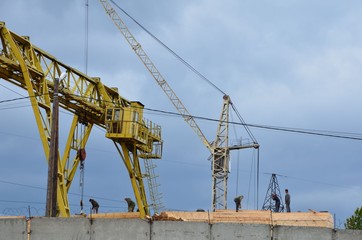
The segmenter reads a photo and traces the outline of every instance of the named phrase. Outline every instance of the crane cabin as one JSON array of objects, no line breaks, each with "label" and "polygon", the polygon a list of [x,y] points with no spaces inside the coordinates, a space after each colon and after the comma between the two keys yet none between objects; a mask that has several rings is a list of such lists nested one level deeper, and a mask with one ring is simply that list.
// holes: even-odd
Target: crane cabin
[{"label": "crane cabin", "polygon": [[154,123],[143,117],[143,113],[144,105],[138,101],[134,101],[125,107],[107,107],[105,119],[106,127],[106,137],[117,142],[128,142],[136,146],[141,153],[141,158],[156,158],[158,159],[162,157],[161,126]]}]

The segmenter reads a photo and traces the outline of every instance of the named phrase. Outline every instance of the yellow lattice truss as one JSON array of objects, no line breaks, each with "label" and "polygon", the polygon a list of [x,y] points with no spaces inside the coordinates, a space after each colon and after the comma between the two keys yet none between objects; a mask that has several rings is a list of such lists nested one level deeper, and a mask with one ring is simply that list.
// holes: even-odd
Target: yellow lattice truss
[{"label": "yellow lattice truss", "polygon": [[148,121],[143,118],[143,105],[138,102],[130,102],[119,95],[117,90],[103,85],[99,78],[92,78],[61,62],[51,55],[37,47],[31,44],[28,37],[22,37],[8,30],[3,22],[0,22],[0,37],[1,41],[0,52],[0,78],[26,90],[33,110],[44,151],[46,160],[49,160],[49,149],[52,115],[52,102],[54,79],[60,77],[61,73],[66,73],[66,78],[60,82],[59,93],[59,103],[61,107],[73,114],[73,119],[64,151],[59,155],[58,168],[58,194],[57,198],[58,206],[58,216],[66,217],[70,216],[68,197],[68,192],[80,161],[77,151],[85,147],[93,126],[97,125],[107,130],[106,137],[112,140],[117,148],[129,174],[138,207],[142,218],[149,214],[149,210],[139,161],[139,157],[146,158],[160,158],[162,153],[158,150],[162,144],[161,135],[161,128],[157,125]]}]

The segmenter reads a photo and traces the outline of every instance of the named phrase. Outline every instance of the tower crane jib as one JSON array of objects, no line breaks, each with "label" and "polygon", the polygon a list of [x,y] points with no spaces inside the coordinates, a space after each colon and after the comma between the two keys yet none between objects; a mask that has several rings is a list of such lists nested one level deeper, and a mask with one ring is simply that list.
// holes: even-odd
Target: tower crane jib
[{"label": "tower crane jib", "polygon": [[193,117],[188,111],[184,105],[161,74],[148,56],[129,30],[116,11],[112,7],[108,0],[100,0],[100,1],[106,12],[110,17],[116,26],[125,38],[129,44],[141,61],[164,92],[177,110],[197,135],[206,147],[212,152],[212,147],[195,121]]}]

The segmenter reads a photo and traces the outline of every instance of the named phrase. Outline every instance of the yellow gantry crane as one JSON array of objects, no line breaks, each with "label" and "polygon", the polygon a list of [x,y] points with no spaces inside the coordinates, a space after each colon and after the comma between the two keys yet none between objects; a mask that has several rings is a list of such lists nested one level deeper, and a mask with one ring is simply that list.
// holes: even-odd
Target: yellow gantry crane
[{"label": "yellow gantry crane", "polygon": [[[215,140],[211,142],[207,140],[194,118],[188,111],[184,105],[169,85],[166,80],[161,74],[138,42],[134,37],[124,22],[119,15],[114,9],[110,3],[111,2],[116,5],[113,0],[99,0],[105,11],[125,38],[128,43],[138,57],[167,96],[176,109],[183,118],[197,135],[204,145],[211,152],[212,168],[212,210],[221,209],[227,209],[227,187],[229,170],[230,150],[235,150],[247,148],[259,148],[259,145],[253,136],[251,143],[229,146],[229,139],[228,135],[229,129],[229,108],[232,103],[230,97],[226,93],[223,97],[223,104],[216,136]],[[251,132],[247,129],[250,136]],[[243,126],[247,128],[246,124]]]},{"label": "yellow gantry crane", "polygon": [[21,37],[7,29],[4,22],[0,22],[0,78],[26,90],[33,110],[44,151],[46,160],[49,161],[51,124],[52,120],[52,106],[55,79],[60,77],[62,73],[66,73],[59,83],[59,105],[73,115],[73,119],[63,153],[58,155],[57,202],[57,216],[69,217],[71,213],[68,200],[68,193],[81,159],[79,152],[85,148],[93,126],[97,125],[107,130],[105,136],[113,141],[128,171],[141,218],[150,214],[143,178],[147,175],[142,173],[139,159],[154,159],[161,158],[162,152],[161,127],[143,118],[144,105],[136,101],[130,101],[120,96],[116,88],[106,87],[99,78],[92,78],[69,66],[59,61],[54,56],[31,44],[29,37]]}]

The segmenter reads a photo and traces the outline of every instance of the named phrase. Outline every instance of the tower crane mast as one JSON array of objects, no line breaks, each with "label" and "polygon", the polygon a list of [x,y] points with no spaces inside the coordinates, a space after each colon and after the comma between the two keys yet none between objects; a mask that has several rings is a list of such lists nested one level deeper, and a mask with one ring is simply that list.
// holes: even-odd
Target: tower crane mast
[{"label": "tower crane mast", "polygon": [[[223,95],[223,105],[216,136],[216,138],[213,142],[209,142],[192,116],[185,107],[151,60],[135,38],[117,12],[113,8],[108,0],[99,0],[107,14],[109,15],[113,22],[125,38],[128,43],[138,57],[167,96],[179,113],[197,135],[201,141],[211,153],[212,165],[212,210],[221,209],[227,209],[227,184],[229,169],[230,150],[234,150],[246,148],[258,148],[259,146],[255,141],[251,144],[243,145],[237,145],[229,147],[228,142],[229,106],[231,102],[229,95]],[[109,0],[114,4],[113,0]]]}]

